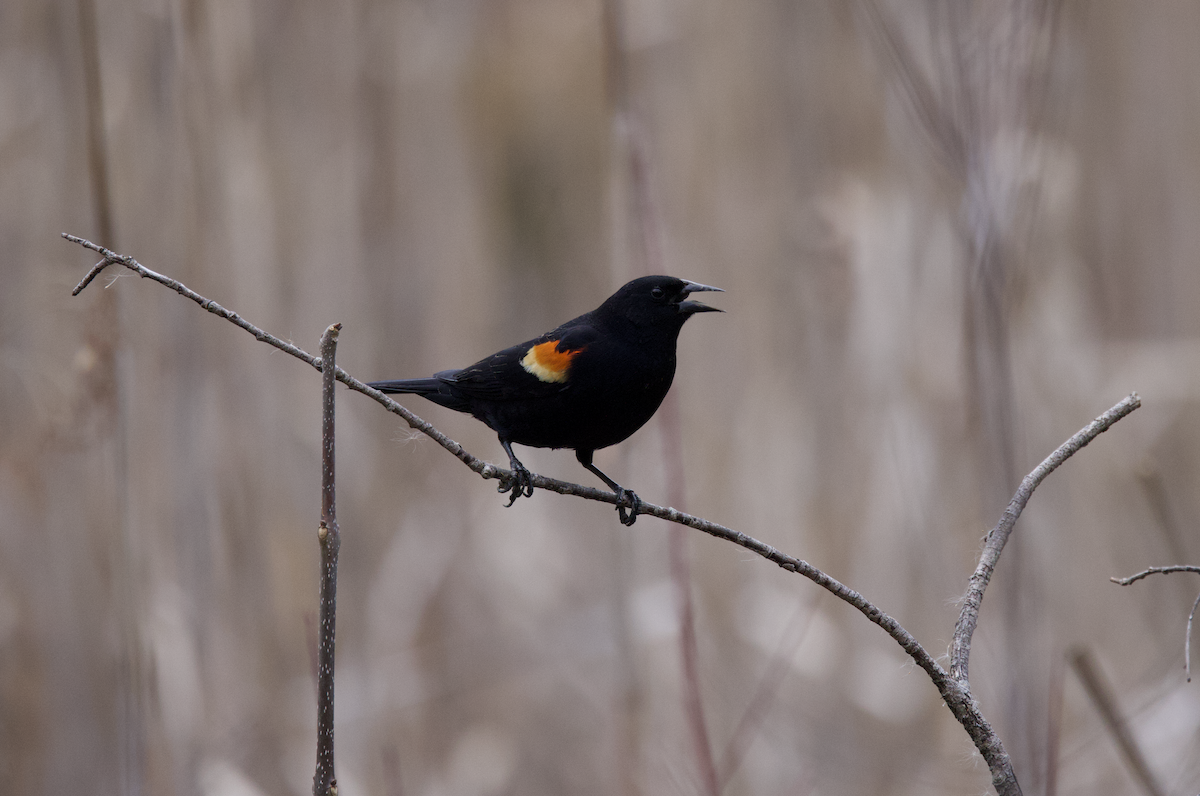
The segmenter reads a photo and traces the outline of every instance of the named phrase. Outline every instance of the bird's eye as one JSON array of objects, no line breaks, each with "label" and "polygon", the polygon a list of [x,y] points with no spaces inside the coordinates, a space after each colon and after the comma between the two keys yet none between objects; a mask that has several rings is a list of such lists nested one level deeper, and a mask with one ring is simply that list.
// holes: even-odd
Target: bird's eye
[{"label": "bird's eye", "polygon": [[651,290],[651,296],[655,299],[661,299],[665,296],[665,292],[661,287],[656,287]]}]

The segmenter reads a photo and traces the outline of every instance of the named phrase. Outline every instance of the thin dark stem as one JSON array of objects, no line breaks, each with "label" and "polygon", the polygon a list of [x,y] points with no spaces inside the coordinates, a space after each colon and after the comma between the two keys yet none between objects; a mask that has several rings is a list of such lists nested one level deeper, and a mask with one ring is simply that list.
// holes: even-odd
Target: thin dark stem
[{"label": "thin dark stem", "polygon": [[[120,791],[128,796],[139,796],[145,789],[147,732],[146,724],[144,644],[138,619],[138,549],[130,518],[129,453],[127,386],[121,372],[122,327],[119,297],[115,290],[98,300],[89,314],[86,334],[87,344],[96,356],[96,365],[81,376],[78,417],[104,410],[112,420],[111,433],[117,543],[111,546],[112,578],[119,601],[118,623],[122,632],[121,678],[117,690],[120,755],[118,765]],[[105,111],[96,0],[77,0],[80,53],[83,79],[87,159],[95,233],[108,242],[116,241],[109,159],[105,126]]]},{"label": "thin dark stem", "polygon": [[720,762],[720,784],[722,791],[736,773],[754,736],[760,729],[766,714],[775,701],[776,695],[787,674],[798,647],[802,643],[817,612],[814,606],[798,608],[793,614],[778,646],[734,730],[731,734]]},{"label": "thin dark stem", "polygon": [[919,59],[892,19],[880,8],[877,0],[863,0],[859,4],[864,11],[869,24],[869,31],[877,36],[881,51],[887,58],[902,86],[904,99],[908,101],[910,109],[933,144],[932,150],[953,172],[960,172],[966,167],[965,143],[962,136],[944,110],[945,103],[940,101],[934,88],[919,66]]},{"label": "thin dark stem", "polygon": [[320,341],[322,382],[322,492],[321,515],[322,523],[334,528],[336,524],[335,434],[335,361],[337,341],[341,328],[341,323],[335,323],[327,328]]},{"label": "thin dark stem", "polygon": [[1198,595],[1189,614],[1185,636],[1185,669],[1187,682],[1191,682],[1190,665],[1190,645],[1194,620],[1198,607],[1200,607],[1200,595]]},{"label": "thin dark stem", "polygon": [[1043,480],[1061,464],[1122,418],[1139,407],[1141,402],[1137,394],[1133,393],[1082,429],[1064,443],[1024,478],[996,527],[987,535],[978,565],[969,582],[967,593],[953,637],[951,656],[951,671],[956,680],[967,681],[971,643],[984,593],[1011,532],[1033,493]]},{"label": "thin dark stem", "polygon": [[108,242],[114,240],[114,229],[111,207],[111,193],[104,122],[104,108],[96,14],[94,0],[78,0],[81,52],[84,68],[88,155],[88,160],[97,232]]},{"label": "thin dark stem", "polygon": [[700,683],[694,600],[691,592],[690,559],[686,534],[682,528],[672,527],[668,541],[671,578],[676,591],[679,626],[679,642],[683,680],[683,698],[686,715],[705,793],[709,796],[719,796],[720,782],[709,738]]},{"label": "thin dark stem", "polygon": [[1072,667],[1121,753],[1122,757],[1142,790],[1148,796],[1164,796],[1164,791],[1153,775],[1117,704],[1112,688],[1097,664],[1093,654],[1087,648],[1076,648],[1070,652],[1068,657]]},{"label": "thin dark stem", "polygon": [[[640,796],[641,790],[638,776],[640,723],[637,716],[639,699],[635,658],[630,647],[626,610],[618,605],[621,678],[623,682],[620,739],[617,746],[617,766],[620,783],[619,793],[623,796]],[[625,27],[623,0],[604,0],[601,4],[606,93],[612,114],[614,141],[626,134],[625,109],[629,96],[628,83],[628,62],[622,45]],[[623,563],[630,543],[628,536],[613,537]],[[615,600],[620,604],[625,591],[618,583]],[[621,579],[621,569],[614,568],[614,579]]]},{"label": "thin dark stem", "polygon": [[[660,217],[655,206],[651,185],[650,152],[634,102],[630,86],[627,48],[624,36],[624,0],[606,0],[603,4],[605,53],[608,70],[608,90],[614,124],[614,131],[628,158],[629,194],[629,217],[635,231],[642,273],[665,273]],[[695,609],[687,541],[681,529],[672,529],[668,540],[671,577],[675,587],[680,628],[679,641],[685,710],[705,795],[719,796],[720,783],[705,715],[699,672],[699,654],[695,626]],[[685,492],[678,401],[676,393],[669,393],[659,412],[663,441],[669,500],[683,506]]]},{"label": "thin dark stem", "polygon": [[1047,721],[1046,777],[1045,796],[1057,796],[1059,757],[1062,734],[1062,715],[1065,672],[1064,658],[1060,655],[1055,655],[1051,666],[1050,679],[1047,701],[1048,708]]},{"label": "thin dark stem", "polygon": [[334,697],[337,563],[340,546],[340,533],[336,517],[335,484],[335,356],[340,323],[336,323],[327,328],[321,339],[322,393],[322,471],[321,516],[318,534],[321,552],[318,664],[317,760],[313,786],[313,796],[326,796],[337,791],[334,775]]}]

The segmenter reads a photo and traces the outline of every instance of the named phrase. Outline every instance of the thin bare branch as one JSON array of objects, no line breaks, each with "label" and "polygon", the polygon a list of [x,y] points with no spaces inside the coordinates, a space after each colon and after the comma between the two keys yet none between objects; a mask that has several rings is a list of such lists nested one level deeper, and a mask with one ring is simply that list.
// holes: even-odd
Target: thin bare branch
[{"label": "thin bare branch", "polygon": [[[1185,572],[1200,573],[1200,566],[1186,565],[1174,565],[1162,567],[1152,567],[1125,578],[1110,578],[1111,581],[1123,586],[1127,586],[1152,574],[1170,574],[1176,572]],[[1198,595],[1189,614],[1185,636],[1185,669],[1187,681],[1191,683],[1190,662],[1190,645],[1195,616],[1200,603],[1200,595]]]},{"label": "thin bare branch", "polygon": [[1125,578],[1118,578],[1114,577],[1110,578],[1111,581],[1120,585],[1126,586],[1154,574],[1168,574],[1176,572],[1185,572],[1200,573],[1200,566],[1184,565],[1171,565],[1173,566],[1155,567],[1151,567],[1133,575]]},{"label": "thin bare branch", "polygon": [[1016,522],[1033,493],[1043,480],[1060,465],[1123,417],[1140,407],[1141,401],[1136,393],[1132,393],[1065,442],[1024,478],[996,527],[987,535],[978,565],[970,579],[967,593],[953,637],[951,657],[951,671],[956,679],[966,681],[972,637],[978,621],[978,615],[983,596],[1000,556]]},{"label": "thin bare branch", "polygon": [[340,547],[340,532],[336,515],[335,426],[335,356],[340,322],[326,328],[320,343],[322,365],[331,365],[322,369],[322,470],[321,515],[318,532],[321,556],[320,607],[317,678],[318,683],[317,740],[317,757],[313,785],[313,796],[329,796],[337,791],[334,763],[334,711],[337,566]]}]

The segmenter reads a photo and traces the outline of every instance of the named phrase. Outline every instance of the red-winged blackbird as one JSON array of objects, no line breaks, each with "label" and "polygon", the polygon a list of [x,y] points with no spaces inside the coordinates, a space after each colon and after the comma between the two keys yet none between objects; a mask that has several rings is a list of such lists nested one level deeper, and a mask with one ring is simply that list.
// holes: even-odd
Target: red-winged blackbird
[{"label": "red-winged blackbird", "polygon": [[677,337],[684,323],[695,313],[721,310],[686,298],[692,293],[722,290],[670,276],[648,276],[628,282],[599,307],[532,340],[507,348],[463,369],[441,371],[430,378],[374,382],[368,385],[385,393],[412,393],[459,412],[469,413],[496,431],[515,475],[511,483],[502,483],[497,491],[511,491],[508,507],[519,497],[533,495],[532,476],[511,450],[513,442],[533,447],[574,449],[579,462],[606,483],[617,495],[620,522],[633,525],[641,502],[637,495],[616,483],[593,464],[594,452],[627,439],[650,419],[666,396],[675,372]]}]

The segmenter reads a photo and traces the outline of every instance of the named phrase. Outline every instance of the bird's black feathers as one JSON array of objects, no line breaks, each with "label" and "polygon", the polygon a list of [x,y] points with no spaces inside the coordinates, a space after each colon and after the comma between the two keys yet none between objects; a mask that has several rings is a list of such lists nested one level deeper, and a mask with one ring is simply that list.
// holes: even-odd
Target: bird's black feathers
[{"label": "bird's black feathers", "polygon": [[511,444],[576,450],[578,460],[618,493],[622,523],[633,524],[639,500],[592,465],[593,451],[622,442],[648,421],[664,399],[673,379],[677,336],[685,321],[695,313],[720,310],[686,298],[693,292],[721,290],[674,277],[650,276],[630,281],[597,308],[529,341],[502,350],[465,368],[440,372],[429,378],[374,382],[368,385],[386,393],[414,393],[448,408],[471,414],[496,431],[517,476],[513,484],[500,487],[511,492],[510,506],[518,496],[531,494],[530,474],[512,453]]}]

